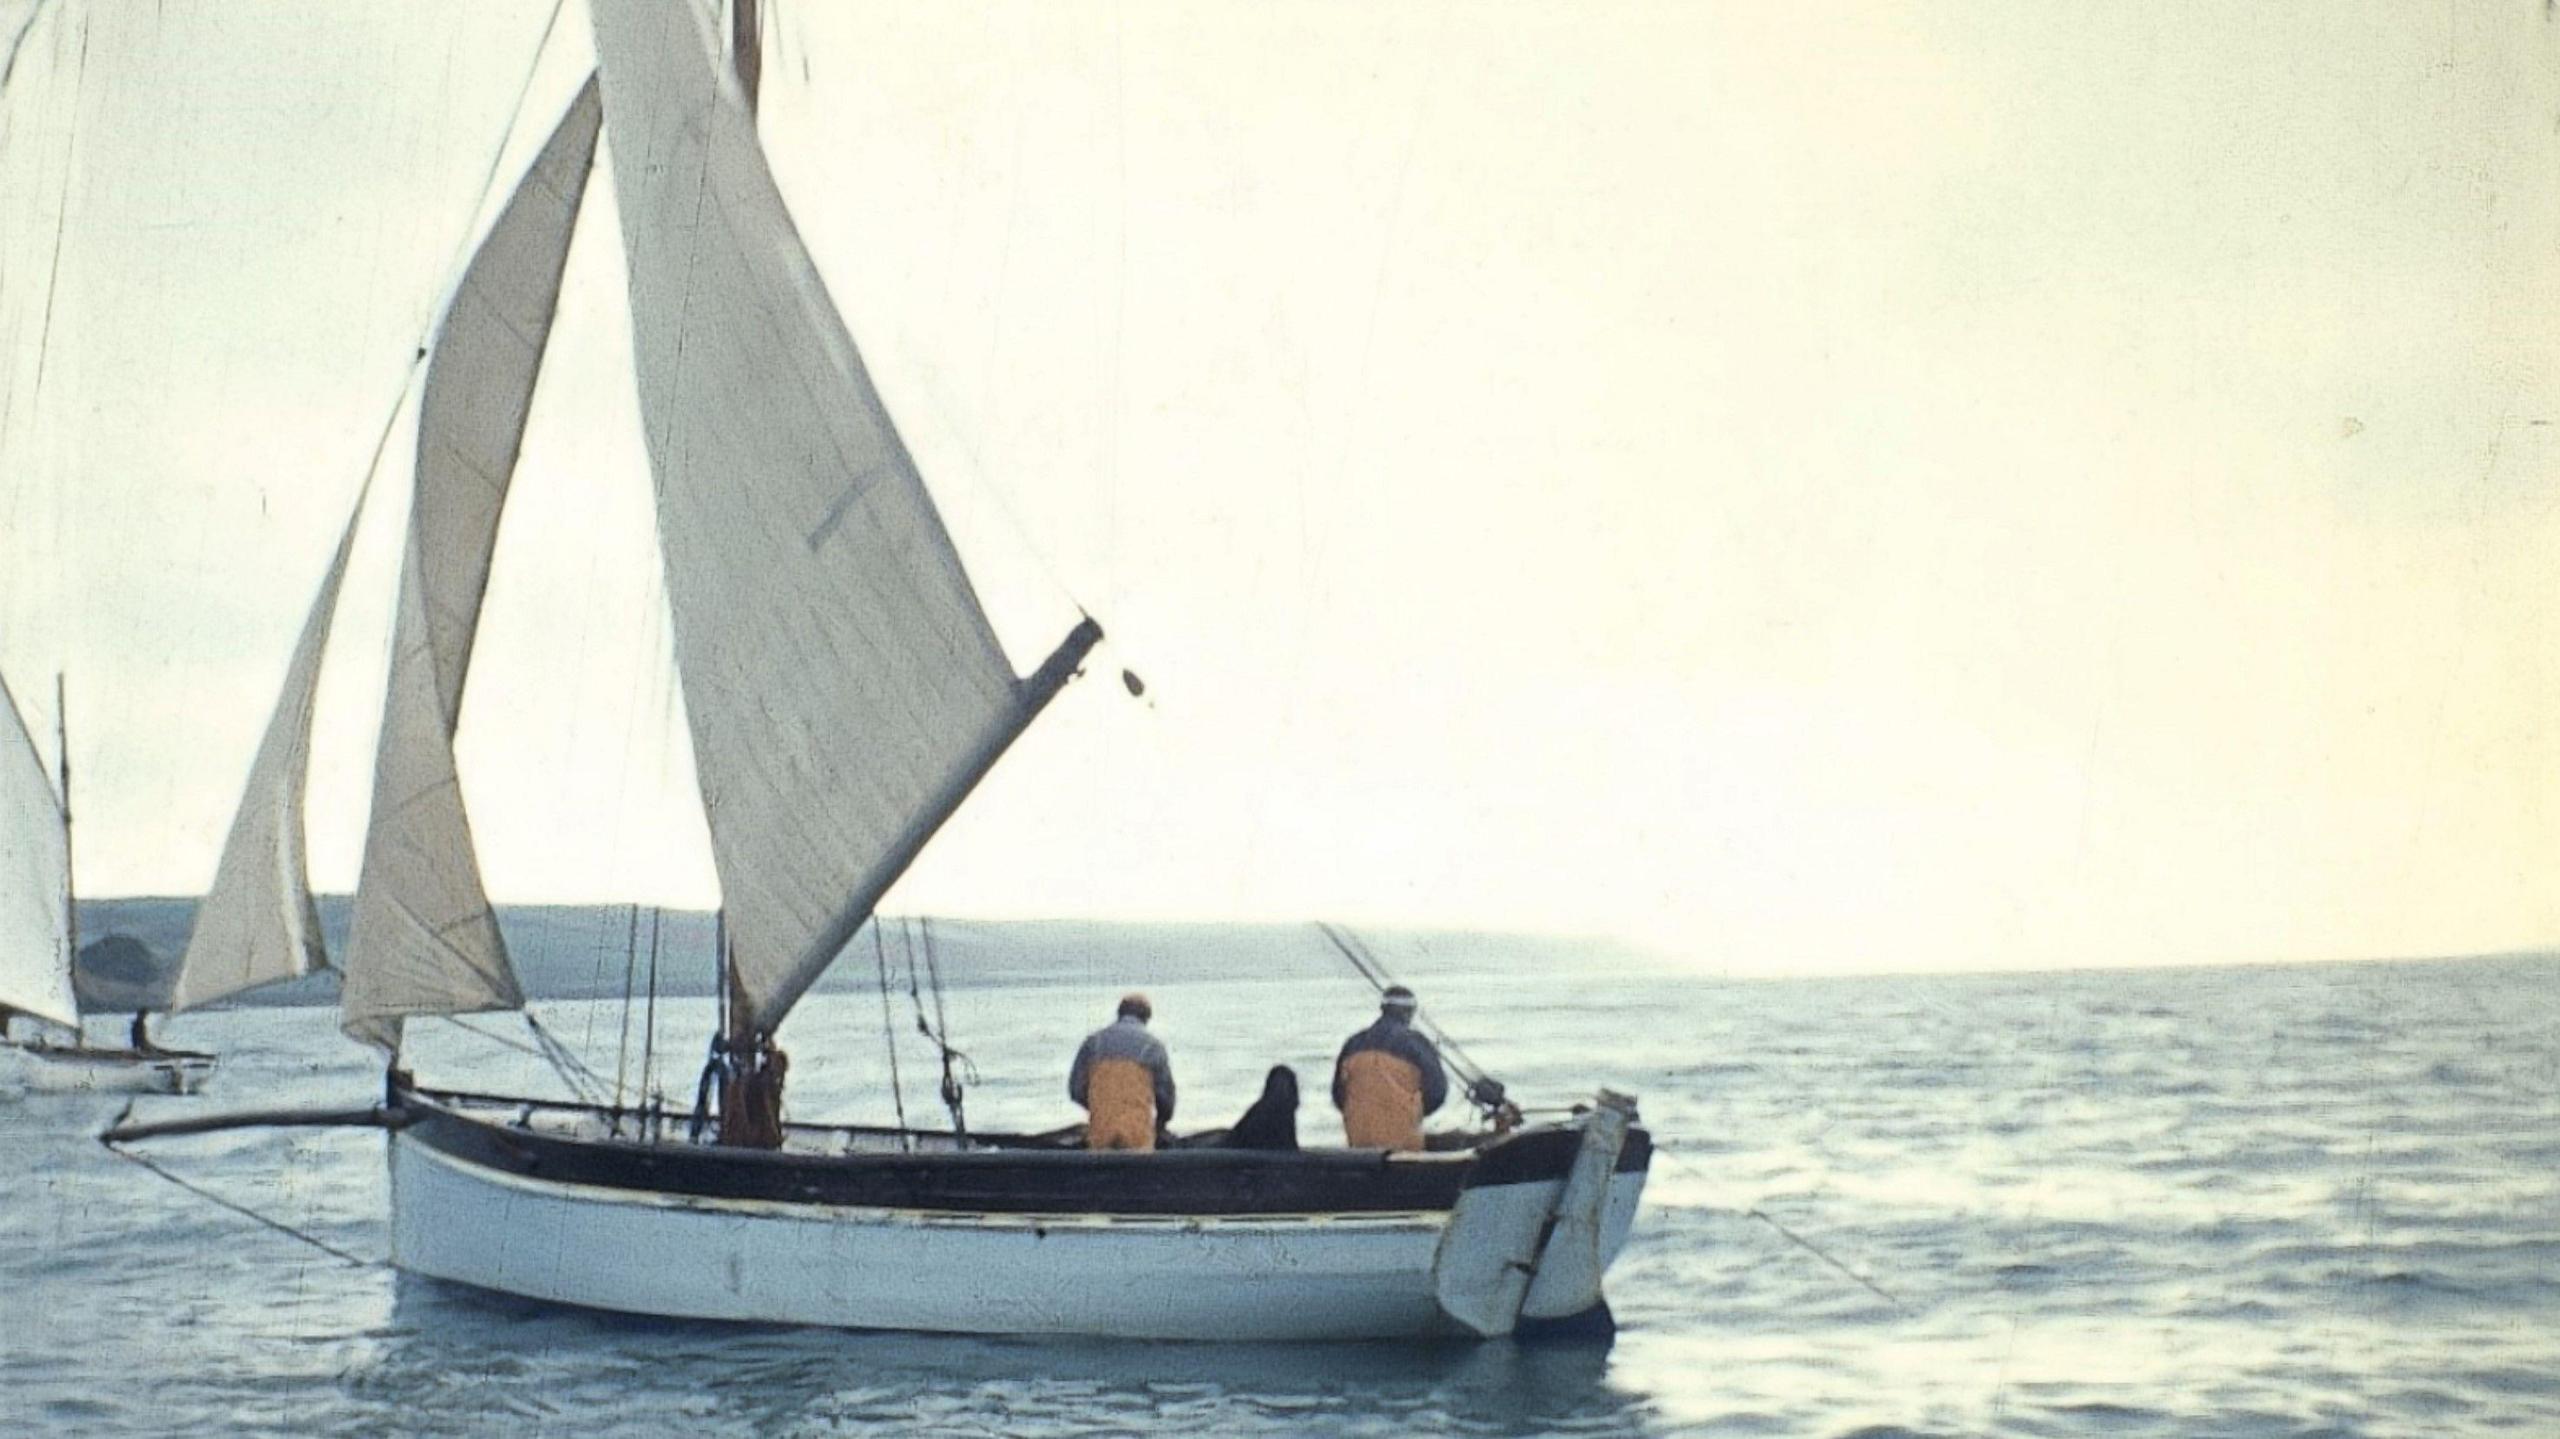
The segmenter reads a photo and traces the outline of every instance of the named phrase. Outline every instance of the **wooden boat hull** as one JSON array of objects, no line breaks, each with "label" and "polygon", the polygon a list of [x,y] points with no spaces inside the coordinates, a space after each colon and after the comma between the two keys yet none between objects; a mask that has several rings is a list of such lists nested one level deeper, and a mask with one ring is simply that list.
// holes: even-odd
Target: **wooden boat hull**
[{"label": "wooden boat hull", "polygon": [[30,1091],[58,1093],[83,1092],[186,1095],[198,1092],[212,1079],[218,1065],[215,1056],[189,1053],[158,1054],[40,1045],[12,1045],[0,1049],[0,1064]]},{"label": "wooden boat hull", "polygon": [[[402,1270],[537,1300],[656,1316],[982,1334],[1041,1334],[1213,1340],[1313,1340],[1479,1333],[1443,1303],[1450,1253],[1499,1230],[1544,1234],[1580,1147],[1579,1134],[1550,1135],[1501,1164],[1471,1153],[1403,1157],[1344,1150],[1293,1156],[1182,1150],[1154,1155],[1089,1155],[1080,1151],[806,1155],[741,1153],[688,1145],[585,1141],[482,1121],[412,1100],[412,1122],[389,1137],[393,1259]],[[1646,1145],[1631,1166],[1608,1173],[1593,1211],[1599,1267],[1623,1244],[1643,1189]],[[1038,1198],[1098,1185],[1121,1186],[1131,1197],[1123,1211],[951,1206],[933,1201],[935,1187]],[[1311,1174],[1343,1204],[1325,1212],[1255,1212],[1247,1191],[1306,1194]],[[841,1202],[843,1191],[881,1183],[906,1187],[912,1203]],[[1598,1303],[1596,1269],[1586,1294],[1549,1300],[1581,1310]],[[1362,1194],[1421,1201],[1397,1208],[1361,1207]]]}]

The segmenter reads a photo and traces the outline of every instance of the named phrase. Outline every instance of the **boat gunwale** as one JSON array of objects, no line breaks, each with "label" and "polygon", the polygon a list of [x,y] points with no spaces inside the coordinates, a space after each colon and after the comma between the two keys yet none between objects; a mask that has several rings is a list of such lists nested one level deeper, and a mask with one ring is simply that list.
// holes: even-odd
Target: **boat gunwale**
[{"label": "boat gunwale", "polygon": [[427,1161],[469,1172],[477,1181],[521,1191],[582,1198],[601,1203],[632,1204],[700,1212],[800,1216],[817,1209],[835,1218],[854,1218],[924,1227],[965,1227],[1039,1231],[1041,1236],[1212,1228],[1223,1233],[1247,1232],[1264,1227],[1287,1230],[1332,1227],[1369,1231],[1438,1229],[1450,1216],[1447,1208],[1339,1211],[1280,1211],[1237,1213],[1126,1213],[1086,1210],[967,1210],[913,1206],[840,1204],[800,1199],[704,1195],[681,1191],[642,1190],[507,1171],[425,1144]]},{"label": "boat gunwale", "polygon": [[[635,1192],[778,1201],[871,1209],[1001,1213],[1232,1214],[1445,1212],[1470,1187],[1562,1180],[1581,1142],[1576,1130],[1554,1125],[1516,1133],[1478,1150],[1397,1153],[1375,1149],[1248,1150],[1204,1147],[1137,1152],[1056,1147],[832,1152],[747,1150],[682,1139],[563,1134],[526,1123],[534,1111],[604,1116],[611,1110],[590,1104],[428,1089],[394,1080],[388,1096],[403,1131],[429,1147],[502,1172]],[[1648,1167],[1650,1144],[1636,1129],[1617,1167],[1630,1172]],[[801,1134],[897,1136],[918,1131],[796,1125]],[[517,1121],[475,1109],[516,1111]]]},{"label": "boat gunwale", "polygon": [[219,1063],[219,1055],[205,1052],[173,1050],[139,1050],[128,1047],[107,1047],[86,1045],[58,1045],[40,1038],[29,1041],[12,1040],[5,1045],[48,1060],[153,1064],[184,1068],[213,1066]]}]

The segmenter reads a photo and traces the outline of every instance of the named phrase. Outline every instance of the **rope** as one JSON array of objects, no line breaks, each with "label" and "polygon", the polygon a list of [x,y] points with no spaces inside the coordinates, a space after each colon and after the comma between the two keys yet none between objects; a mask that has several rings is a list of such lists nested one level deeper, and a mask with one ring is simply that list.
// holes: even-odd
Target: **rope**
[{"label": "rope", "polygon": [[529,1045],[473,1025],[462,1015],[437,1016],[465,1032],[518,1053],[544,1060],[581,1102],[602,1105],[602,1078],[559,1041],[527,1010],[520,1013],[535,1041]]},{"label": "rope", "polygon": [[102,1139],[102,1147],[117,1157],[137,1165],[198,1198],[318,1250],[352,1267],[363,1269],[388,1267],[380,1261],[368,1260],[338,1248],[315,1236],[221,1196],[174,1173],[156,1162]]},{"label": "rope", "polygon": [[893,1098],[900,1134],[904,1135],[908,1128],[903,1106],[903,1097],[897,1049],[897,1035],[891,998],[888,963],[879,918],[875,915],[870,923],[874,937],[879,991],[881,1002],[884,1032],[892,1081]]},{"label": "rope", "polygon": [[[1502,1087],[1437,1024],[1418,1012],[1413,1023],[1438,1045],[1450,1067],[1468,1082],[1470,1099],[1476,1099],[1480,1091],[1489,1091],[1493,1105],[1502,1102]],[[1318,921],[1317,928],[1371,985],[1381,993],[1398,983],[1379,960],[1344,929],[1329,922]]]},{"label": "rope", "polygon": [[544,1058],[581,1101],[600,1106],[604,1098],[604,1085],[602,1076],[542,1025],[530,1009],[521,1012],[526,1024],[542,1048]]},{"label": "rope", "polygon": [[437,1016],[465,1032],[515,1052],[537,1058],[544,1058],[542,1052],[536,1047],[478,1027],[470,1023],[461,1015]]},{"label": "rope", "polygon": [[474,222],[461,238],[461,254],[450,270],[453,278],[429,317],[417,348],[418,356],[422,357],[460,289],[468,270],[467,259],[478,236],[477,218],[494,197],[500,170],[512,137],[521,123],[532,87],[567,0],[556,0],[530,58],[506,124],[489,159],[479,198],[469,219]]},{"label": "rope", "polygon": [[642,1093],[650,1102],[655,1103],[654,1063],[655,1011],[659,988],[659,966],[663,919],[663,908],[653,905],[649,954],[641,1086]]},{"label": "rope", "polygon": [[624,1105],[633,998],[638,960],[638,922],[637,907],[636,903],[627,906],[628,918],[626,940],[626,970],[621,1001],[619,1035],[614,1091],[614,1108],[618,1116]]},{"label": "rope", "polygon": [[[1707,1206],[1710,1210],[1737,1215],[1764,1223],[1784,1239],[1807,1252],[1841,1275],[1907,1314],[1917,1314],[1913,1307],[1830,1253],[1796,1233],[1771,1215],[1756,1207],[1738,1210],[1719,1206]],[[1697,1178],[1713,1183],[1716,1178],[1702,1168],[1685,1160],[1665,1147],[1657,1145],[1653,1153]]]},{"label": "rope", "polygon": [[1743,1212],[1745,1216],[1766,1223],[1782,1237],[1802,1248],[1845,1277],[1908,1314],[1916,1312],[1906,1303],[1857,1272],[1845,1263],[1798,1235],[1764,1211],[1755,1208]]},{"label": "rope", "polygon": [[934,1001],[934,1030],[930,1033],[940,1053],[942,1072],[940,1094],[952,1117],[955,1134],[965,1139],[967,1132],[964,1109],[964,1081],[954,1073],[953,1060],[958,1059],[967,1083],[976,1083],[979,1077],[974,1061],[949,1043],[945,993],[930,936],[929,920],[920,917],[915,921]]}]

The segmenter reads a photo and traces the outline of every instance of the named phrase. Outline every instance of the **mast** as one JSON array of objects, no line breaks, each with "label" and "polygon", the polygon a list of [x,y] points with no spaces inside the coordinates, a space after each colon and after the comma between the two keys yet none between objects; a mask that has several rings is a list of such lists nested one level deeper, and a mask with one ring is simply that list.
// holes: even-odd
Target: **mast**
[{"label": "mast", "polygon": [[751,116],[755,113],[758,104],[761,70],[761,45],[759,0],[732,0],[732,18],[731,41],[733,68]]},{"label": "mast", "polygon": [[71,769],[68,756],[67,720],[67,692],[64,673],[57,670],[57,727],[58,747],[57,762],[64,850],[64,873],[63,900],[66,941],[65,962],[71,980],[76,1011],[77,998],[76,975],[79,950],[72,838],[71,799]]},{"label": "mast", "polygon": [[[725,921],[725,901],[714,931],[722,998],[718,1050],[719,1143],[764,1149],[780,1146],[781,1062],[769,1035],[759,1037],[748,1020],[752,1008],[731,957]],[[761,68],[760,0],[731,0],[731,62],[752,123],[758,108]],[[756,1121],[759,1073],[770,1073],[770,1106],[774,1125],[767,1126]]]}]

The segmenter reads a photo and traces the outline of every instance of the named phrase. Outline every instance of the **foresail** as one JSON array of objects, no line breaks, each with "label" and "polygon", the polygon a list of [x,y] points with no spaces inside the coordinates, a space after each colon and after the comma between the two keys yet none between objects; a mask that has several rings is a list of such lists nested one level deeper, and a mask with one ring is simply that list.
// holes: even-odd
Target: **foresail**
[{"label": "foresail", "polygon": [[65,908],[68,882],[67,838],[60,806],[42,758],[5,679],[0,683],[0,802],[0,1005],[68,1025],[78,1024]]},{"label": "foresail", "polygon": [[942,523],[787,212],[735,84],[721,72],[712,17],[691,0],[595,0],[592,9],[629,282],[635,359],[681,675],[737,981],[752,1025],[771,1030],[828,963],[931,832],[1027,719],[1022,695]]},{"label": "foresail", "polygon": [[314,708],[322,661],[364,503],[361,493],[331,559],[292,656],[273,715],[253,764],[210,889],[196,908],[194,923],[168,1003],[171,1013],[188,1010],[258,987],[303,975],[327,964],[325,944],[308,879],[304,813]]},{"label": "foresail", "polygon": [[393,653],[375,772],[373,805],[344,971],[341,1022],[351,1036],[395,1050],[404,1017],[520,1007],[523,1000],[481,880],[452,745],[502,507],[513,474],[598,133],[598,93],[589,79],[467,266],[435,341],[422,399],[414,498],[393,633]]}]

